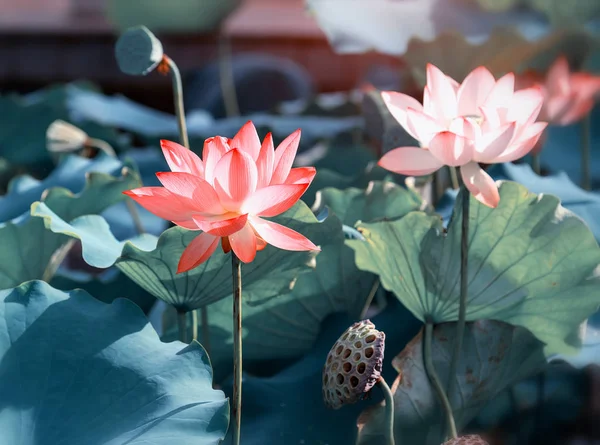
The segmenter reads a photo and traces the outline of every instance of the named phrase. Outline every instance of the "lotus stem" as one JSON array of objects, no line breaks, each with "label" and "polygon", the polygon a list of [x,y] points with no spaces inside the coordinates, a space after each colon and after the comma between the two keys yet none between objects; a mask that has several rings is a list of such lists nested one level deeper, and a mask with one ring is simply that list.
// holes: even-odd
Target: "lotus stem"
[{"label": "lotus stem", "polygon": [[377,386],[380,388],[383,393],[385,401],[385,416],[387,431],[387,445],[395,445],[394,432],[394,400],[393,395],[388,385],[384,379],[381,376],[377,382]]},{"label": "lotus stem", "polygon": [[591,181],[590,166],[591,156],[590,149],[591,149],[590,136],[591,124],[590,113],[583,118],[581,125],[581,160],[582,182],[582,188],[585,190],[591,190]]},{"label": "lotus stem", "polygon": [[456,168],[454,167],[449,166],[448,168],[449,170],[452,187],[454,190],[458,190],[460,186],[459,182]]},{"label": "lotus stem", "polygon": [[435,206],[440,199],[441,199],[444,194],[445,188],[444,184],[444,180],[443,169],[438,169],[433,175],[432,187],[433,199],[432,205]]},{"label": "lotus stem", "polygon": [[103,152],[111,157],[117,157],[116,153],[112,146],[104,140],[93,138],[88,138],[86,141],[85,146],[95,148]]},{"label": "lotus stem", "polygon": [[537,153],[532,155],[532,168],[535,173],[539,176],[541,176],[541,162],[540,155],[541,154]]},{"label": "lotus stem", "polygon": [[178,328],[179,336],[179,340],[184,343],[187,343],[187,312],[178,310],[177,312]]},{"label": "lotus stem", "polygon": [[242,289],[241,262],[232,249],[232,273],[233,295],[233,322],[234,344],[233,348],[234,356],[234,370],[233,401],[232,412],[233,416],[232,429],[233,445],[239,445],[241,437],[241,418],[242,396]]},{"label": "lotus stem", "polygon": [[177,119],[181,143],[185,148],[190,148],[186,123],[183,96],[183,90],[181,76],[180,72],[175,62],[165,54],[161,63],[162,65],[167,67],[169,69],[163,69],[171,75],[174,98],[175,111]]},{"label": "lotus stem", "polygon": [[198,337],[198,317],[197,310],[193,310],[191,311],[192,317],[192,340],[193,340],[197,341]]},{"label": "lotus stem", "polygon": [[210,339],[210,335],[208,319],[208,306],[204,306],[200,309],[201,315],[201,319],[202,339],[202,343],[209,356],[211,352]]},{"label": "lotus stem", "polygon": [[431,320],[427,320],[425,326],[424,353],[424,362],[426,371],[430,381],[438,397],[446,416],[446,421],[449,432],[449,436],[453,439],[457,439],[457,431],[450,403],[443,388],[434,366],[432,356],[432,348],[433,324]]},{"label": "lotus stem", "polygon": [[374,282],[365,301],[364,305],[359,317],[360,319],[364,319],[366,316],[367,312],[373,301],[380,287],[380,280],[378,277]]},{"label": "lotus stem", "polygon": [[[95,148],[103,152],[107,155],[116,158],[117,156],[115,151],[111,145],[105,141],[100,139],[92,138],[88,138],[86,141],[85,146]],[[130,215],[137,233],[142,235],[145,231],[138,211],[133,201],[129,199],[125,200],[128,212]]]},{"label": "lotus stem", "polygon": [[64,260],[70,250],[75,243],[76,239],[71,239],[57,249],[52,255],[47,266],[46,267],[42,276],[42,280],[49,283]]},{"label": "lotus stem", "polygon": [[219,74],[220,84],[227,117],[232,117],[239,116],[240,114],[239,106],[236,92],[231,59],[231,46],[227,37],[221,34],[218,44],[219,54],[218,58],[219,62]]},{"label": "lotus stem", "polygon": [[466,314],[468,294],[468,252],[470,197],[469,192],[463,184],[460,192],[462,217],[461,220],[461,255],[460,278],[460,292],[458,318],[456,326],[456,333],[454,341],[454,350],[451,359],[449,377],[447,388],[447,395],[450,399],[455,390],[457,369],[461,353],[466,322]]}]

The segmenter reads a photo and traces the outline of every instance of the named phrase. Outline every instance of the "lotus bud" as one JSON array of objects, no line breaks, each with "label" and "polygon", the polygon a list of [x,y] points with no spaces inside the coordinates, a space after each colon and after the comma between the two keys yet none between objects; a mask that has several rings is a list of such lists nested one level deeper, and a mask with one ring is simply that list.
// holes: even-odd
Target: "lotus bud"
[{"label": "lotus bud", "polygon": [[483,439],[477,435],[469,435],[465,436],[462,436],[448,441],[441,445],[490,445]]},{"label": "lotus bud", "polygon": [[162,44],[150,30],[143,26],[130,28],[121,35],[116,44],[115,49],[115,54],[119,68],[123,72],[130,75],[146,75],[154,70],[160,63],[163,59],[164,54]]},{"label": "lotus bud", "polygon": [[82,149],[86,144],[89,138],[85,132],[79,128],[62,120],[55,120],[48,128],[46,133],[47,145],[48,151],[56,153],[73,152]]},{"label": "lotus bud", "polygon": [[344,332],[329,352],[323,371],[323,398],[327,407],[337,410],[346,404],[352,404],[363,398],[380,379],[381,375],[384,353],[385,334],[375,329],[375,325],[368,320],[364,320],[354,324]]}]

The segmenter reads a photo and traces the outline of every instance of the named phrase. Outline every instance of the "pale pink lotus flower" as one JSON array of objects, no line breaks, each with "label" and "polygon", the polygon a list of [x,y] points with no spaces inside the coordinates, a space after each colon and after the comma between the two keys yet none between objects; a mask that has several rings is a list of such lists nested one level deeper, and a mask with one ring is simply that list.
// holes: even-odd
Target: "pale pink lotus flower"
[{"label": "pale pink lotus flower", "polygon": [[497,80],[485,67],[479,67],[472,71],[461,85],[430,63],[427,67],[427,83],[424,90],[423,104],[408,95],[394,92],[382,92],[382,96],[390,112],[409,134],[419,141],[420,147],[399,147],[385,154],[379,161],[379,165],[388,170],[401,174],[414,176],[430,174],[445,165],[459,168],[466,187],[479,201],[491,207],[497,207],[499,200],[499,192],[493,180],[478,164],[486,164],[508,162],[521,158],[536,144],[547,124],[543,122],[535,122],[542,107],[543,95],[540,88],[536,87],[514,91],[515,75],[510,73]]},{"label": "pale pink lotus flower", "polygon": [[566,57],[561,56],[553,63],[548,72],[543,87],[545,102],[539,117],[554,125],[566,126],[574,123],[582,119],[590,113],[600,92],[600,77],[586,72],[571,73]]},{"label": "pale pink lotus flower", "polygon": [[176,143],[164,140],[160,143],[171,172],[157,173],[157,177],[164,187],[143,187],[124,192],[149,211],[186,229],[203,231],[185,249],[179,262],[177,274],[196,267],[208,259],[217,247],[219,239],[225,252],[233,251],[245,263],[253,261],[257,252],[269,244],[285,250],[298,251],[321,250],[306,238],[293,230],[263,218],[279,215],[292,207],[306,190],[317,172],[314,167],[291,168],[300,141],[300,129],[286,138],[275,151],[272,135],[268,134],[261,143],[253,123],[248,121],[233,139],[216,136],[205,141],[201,160],[195,153]]}]

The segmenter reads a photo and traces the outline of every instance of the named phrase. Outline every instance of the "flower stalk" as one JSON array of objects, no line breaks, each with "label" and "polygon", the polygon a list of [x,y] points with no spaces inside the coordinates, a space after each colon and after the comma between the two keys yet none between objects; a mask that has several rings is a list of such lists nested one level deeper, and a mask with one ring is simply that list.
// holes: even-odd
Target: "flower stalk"
[{"label": "flower stalk", "polygon": [[387,431],[386,433],[387,445],[395,445],[394,432],[394,400],[393,395],[386,381],[381,377],[377,380],[377,385],[383,393],[385,402],[385,420]]},{"label": "flower stalk", "polygon": [[581,123],[581,160],[582,182],[582,188],[585,190],[591,190],[591,182],[590,163],[591,159],[590,146],[590,135],[591,123],[590,114],[588,113],[583,119]]},{"label": "flower stalk", "polygon": [[179,336],[179,340],[184,343],[187,343],[187,313],[184,311],[179,311],[178,309],[177,314],[178,328]]},{"label": "flower stalk", "polygon": [[461,353],[466,322],[466,314],[468,295],[468,250],[470,207],[470,195],[468,190],[463,185],[460,192],[461,204],[461,255],[460,278],[460,292],[458,318],[456,326],[456,333],[454,341],[454,349],[451,360],[449,376],[447,388],[447,395],[450,399],[455,390],[457,368]]},{"label": "flower stalk", "polygon": [[158,68],[159,72],[163,74],[170,74],[172,82],[175,110],[182,145],[189,149],[189,142],[185,117],[182,82],[181,75],[176,63],[168,56],[164,54],[161,62]]},{"label": "flower stalk", "polygon": [[532,168],[535,173],[539,176],[541,176],[541,161],[539,152],[534,154],[532,154]]},{"label": "flower stalk", "polygon": [[457,431],[450,403],[443,388],[434,366],[432,356],[432,348],[433,324],[432,320],[427,320],[425,325],[424,352],[424,361],[426,372],[442,406],[445,415],[450,438],[455,439],[457,438]]},{"label": "flower stalk", "polygon": [[234,370],[233,401],[232,412],[233,416],[232,429],[233,445],[239,445],[241,437],[241,415],[242,393],[242,288],[241,263],[236,254],[232,250],[232,273],[233,295],[233,322],[234,344],[233,350],[234,352]]}]

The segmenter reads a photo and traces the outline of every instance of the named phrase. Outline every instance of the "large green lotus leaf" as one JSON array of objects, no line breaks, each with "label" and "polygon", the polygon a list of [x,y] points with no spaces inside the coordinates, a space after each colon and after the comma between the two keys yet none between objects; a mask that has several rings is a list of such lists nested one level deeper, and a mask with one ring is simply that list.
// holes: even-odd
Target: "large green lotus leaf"
[{"label": "large green lotus leaf", "polygon": [[0,427],[3,444],[57,445],[188,444],[218,444],[225,434],[228,424],[228,402],[223,393],[213,389],[210,361],[203,348],[197,342],[187,346],[177,342],[166,344],[161,342],[139,308],[123,298],[107,305],[80,290],[61,292],[40,281],[31,281],[13,289],[0,291]]},{"label": "large green lotus leaf", "polygon": [[61,268],[53,278],[50,283],[54,288],[67,291],[75,288],[84,290],[99,300],[109,304],[117,298],[126,298],[132,301],[136,304],[147,314],[156,302],[156,298],[143,289],[127,277],[116,268],[111,269],[98,275],[77,271],[66,270]]},{"label": "large green lotus leaf", "polygon": [[[482,320],[466,325],[461,353],[455,378],[457,390],[449,396],[458,430],[464,427],[484,406],[504,389],[541,370],[546,364],[542,343],[525,329],[497,321]],[[423,363],[423,335],[422,330],[392,362],[399,374],[392,387],[395,403],[395,435],[397,443],[439,445],[445,425],[444,417],[435,392],[429,382]],[[448,382],[456,327],[456,323],[445,323],[435,327],[433,334],[432,353],[433,363],[442,382]],[[359,420],[359,445],[378,445],[385,442],[381,423],[384,418],[384,407],[380,405],[364,412]]]},{"label": "large green lotus leaf", "polygon": [[[316,267],[308,273],[300,275],[291,293],[280,296],[260,306],[245,305],[242,312],[244,332],[244,357],[250,366],[269,360],[299,357],[312,347],[318,334],[321,323],[329,314],[346,311],[354,320],[362,317],[376,284],[377,277],[371,273],[358,270],[354,262],[352,251],[344,243],[342,223],[351,227],[359,220],[372,220],[385,217],[399,218],[411,211],[419,209],[421,205],[420,198],[411,191],[390,182],[371,182],[365,190],[354,188],[343,190],[328,188],[319,192],[319,207],[332,211],[323,224],[328,224],[331,228],[326,239],[320,244],[322,251],[316,258]],[[231,298],[211,305],[208,309],[211,332],[211,355],[216,372],[220,377],[231,370],[232,338],[232,305]],[[177,339],[176,318],[172,313],[166,322],[166,339]]]},{"label": "large green lotus leaf", "polygon": [[[159,239],[156,249],[149,252],[142,250],[130,243],[125,244],[123,251],[116,263],[117,267],[133,280],[156,297],[183,311],[188,311],[202,307],[231,295],[232,290],[231,277],[231,255],[223,253],[219,247],[206,262],[188,272],[176,274],[177,266],[183,250],[199,233],[175,227],[164,232]],[[254,305],[291,291],[298,276],[311,270],[314,257],[313,252],[292,252],[279,249],[269,245],[259,253],[254,261],[242,266],[244,293],[246,300]],[[296,205],[286,212],[272,219],[276,222],[299,232],[318,245],[324,242],[334,234],[336,228],[331,224],[320,223],[304,203],[300,200]]]},{"label": "large green lotus leaf", "polygon": [[[45,229],[44,222],[41,218],[30,217],[26,214],[15,220],[0,225],[0,242],[3,248],[0,258],[0,290],[16,286],[25,281],[42,278],[50,260],[57,250],[70,239],[65,235],[57,234]],[[82,215],[98,213],[110,206],[124,199],[123,191],[139,186],[139,176],[129,169],[125,168],[121,177],[116,178],[108,174],[95,172],[86,174],[86,187],[79,193],[75,195],[68,189],[57,187],[48,190],[43,194],[42,202],[63,219],[69,221]]]},{"label": "large green lotus leaf", "polygon": [[78,217],[68,223],[49,208],[45,202],[37,202],[32,205],[31,216],[43,218],[45,227],[56,234],[63,234],[81,241],[83,260],[92,267],[101,268],[107,268],[113,265],[119,258],[126,243],[133,245],[137,250],[150,251],[156,248],[158,237],[148,234],[142,234],[125,241],[119,241],[114,237],[106,220],[101,215],[86,215]]},{"label": "large green lotus leaf", "polygon": [[[360,412],[366,407],[379,402],[384,397],[377,387],[372,392],[372,399],[344,407],[339,410],[332,410],[325,407],[322,397],[322,369],[328,352],[338,338],[354,321],[343,314],[337,314],[324,320],[321,331],[313,348],[300,360],[291,366],[276,374],[262,377],[246,375],[243,381],[242,443],[249,445],[264,445],[315,444],[344,445],[353,444],[356,436],[356,420]],[[395,353],[402,349],[418,331],[421,324],[401,305],[396,301],[391,301],[383,312],[372,318],[376,328],[386,333],[386,357],[384,361],[383,376],[391,380],[396,373],[391,366],[391,359]],[[231,393],[231,380],[222,385],[227,395]]]},{"label": "large green lotus leaf", "polygon": [[[596,270],[600,260],[600,251],[592,233],[578,217],[561,207],[557,198],[550,195],[534,195],[517,183],[503,182],[500,187],[500,205],[494,210],[471,198],[470,215],[467,320],[494,319],[526,327],[548,346],[547,353],[571,351],[580,343],[579,327],[600,305],[600,285]],[[457,320],[459,298],[461,213],[456,206],[446,235],[439,217],[414,212],[397,221],[361,225],[359,229],[368,242],[347,241],[355,251],[356,264],[360,269],[379,274],[384,287],[392,292],[422,321],[429,317],[436,323]]]}]

